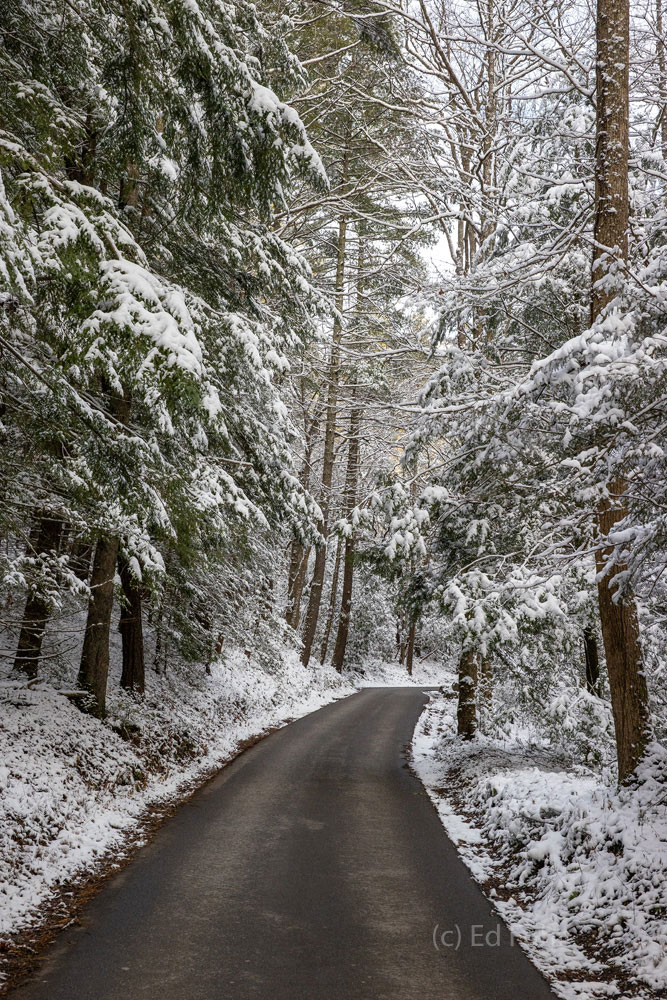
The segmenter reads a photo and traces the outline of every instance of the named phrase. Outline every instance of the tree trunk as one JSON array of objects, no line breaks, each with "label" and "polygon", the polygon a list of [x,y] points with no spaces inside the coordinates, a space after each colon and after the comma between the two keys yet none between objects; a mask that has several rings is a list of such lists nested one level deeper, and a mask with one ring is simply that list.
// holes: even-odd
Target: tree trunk
[{"label": "tree trunk", "polygon": [[[329,386],[327,403],[323,463],[321,508],[322,519],[318,527],[323,540],[316,553],[303,637],[302,663],[306,666],[309,662],[317,629],[326,564],[330,494],[333,475],[336,420],[337,416],[340,349],[342,330],[340,319],[334,321],[333,337],[329,369]],[[336,306],[338,313],[342,313],[344,302],[344,287],[347,220],[343,216],[339,223],[336,278]]]},{"label": "tree trunk", "polygon": [[104,537],[99,540],[96,546],[91,577],[91,593],[82,654],[78,677],[78,685],[90,692],[91,698],[84,706],[85,710],[100,718],[104,717],[106,709],[106,692],[109,662],[109,640],[114,588],[114,581],[119,545],[119,539],[115,537]]},{"label": "tree trunk", "polygon": [[398,653],[398,662],[401,667],[404,664],[407,650],[407,640],[406,623],[403,619],[401,623],[400,643]]},{"label": "tree trunk", "polygon": [[[640,760],[651,737],[651,726],[646,679],[639,635],[639,628],[636,604],[632,593],[625,593],[620,600],[614,600],[615,590],[613,583],[616,576],[628,569],[622,564],[617,564],[598,581],[598,596],[603,638],[616,736],[619,782],[623,782],[630,778]],[[600,536],[605,537],[617,522],[626,515],[625,505],[613,506],[611,500],[605,500],[598,511],[598,524]],[[613,555],[613,549],[607,546],[596,552],[596,566],[599,575],[604,571],[607,561]],[[619,477],[608,486],[612,497],[622,495],[626,484]]]},{"label": "tree trunk", "polygon": [[[36,678],[48,616],[49,606],[44,594],[36,587],[27,596],[14,665],[14,669],[23,672],[28,678]],[[63,526],[62,520],[44,513],[40,516],[33,534],[32,547],[36,555],[58,550]]]},{"label": "tree trunk", "polygon": [[341,556],[343,549],[343,544],[339,537],[336,553],[335,564],[332,578],[329,608],[321,648],[320,664],[324,664],[326,657],[335,610],[338,588],[338,582],[340,571]]},{"label": "tree trunk", "polygon": [[659,130],[662,159],[667,160],[667,72],[664,34],[663,29],[663,23],[662,0],[656,0],[656,20],[657,50],[659,77],[659,91],[658,122],[655,128]]},{"label": "tree trunk", "polygon": [[457,721],[458,734],[467,739],[473,738],[477,731],[476,697],[478,674],[477,658],[473,650],[468,649],[462,652],[459,663]]},{"label": "tree trunk", "polygon": [[143,694],[145,689],[145,664],[142,615],[142,590],[140,582],[131,571],[128,560],[121,556],[118,561],[123,593],[123,598],[119,623],[119,629],[122,640],[122,670],[120,684],[122,688]]},{"label": "tree trunk", "polygon": [[[316,551],[304,629],[301,661],[305,667],[309,662],[316,633],[322,594],[323,584],[326,565],[326,542],[322,542]],[[326,539],[328,532],[323,523],[319,526],[322,537]]]},{"label": "tree trunk", "polygon": [[294,630],[298,630],[300,619],[302,594],[304,589],[309,560],[311,551],[311,545],[306,548],[300,547],[301,551],[301,561],[294,582],[292,592],[292,610],[288,622]]},{"label": "tree trunk", "polygon": [[627,262],[629,211],[628,166],[629,152],[629,90],[628,79],[629,49],[629,0],[598,0],[597,13],[597,29],[596,97],[597,101],[596,136],[594,244],[592,273],[591,322],[595,322],[616,294],[608,280],[602,288],[599,281],[608,275],[617,261]]},{"label": "tree trunk", "polygon": [[414,651],[415,639],[416,625],[412,620],[409,627],[406,654],[406,666],[408,675],[412,677],[413,671]]},{"label": "tree trunk", "polygon": [[[285,617],[288,624],[296,631],[300,618],[300,607],[310,551],[310,547],[306,548],[295,538],[290,546],[290,562],[288,572],[288,596]],[[320,418],[317,414],[312,419],[306,431],[304,460],[300,479],[304,489],[309,489],[312,451],[319,427]]]},{"label": "tree trunk", "polygon": [[[332,664],[338,672],[342,672],[349,632],[354,573],[354,538],[351,532],[345,540],[342,593],[337,632]],[[356,506],[357,485],[360,460],[360,432],[362,413],[361,407],[353,407],[350,417],[348,456],[348,463],[346,475],[346,512],[349,517]]]},{"label": "tree trunk", "polygon": [[[629,152],[629,0],[598,0],[597,11],[595,220],[591,304],[591,322],[595,323],[615,296],[612,277],[613,271],[627,261],[629,212],[628,166]],[[626,568],[618,564],[598,580],[598,599],[616,735],[619,783],[629,778],[642,756],[650,736],[648,697],[640,640],[636,604],[631,589],[626,587],[622,600],[613,601],[615,577]],[[624,476],[620,473],[608,485],[608,497],[601,502],[597,514],[597,527],[602,538],[627,514]],[[598,575],[602,572],[613,549],[604,546],[596,555]]]},{"label": "tree trunk", "polygon": [[599,677],[600,679],[599,662],[597,642],[594,630],[591,626],[587,626],[584,630],[583,637],[585,660],[586,682],[586,688],[589,693],[599,696],[600,692]]},{"label": "tree trunk", "polygon": [[[98,540],[95,548],[90,583],[91,592],[78,679],[79,686],[89,691],[91,698],[80,707],[101,719],[106,713],[106,693],[109,663],[109,642],[114,592],[114,580],[119,550],[119,538],[104,536]],[[128,424],[131,410],[131,401],[129,391],[122,397],[109,392],[109,410],[122,425]]]}]

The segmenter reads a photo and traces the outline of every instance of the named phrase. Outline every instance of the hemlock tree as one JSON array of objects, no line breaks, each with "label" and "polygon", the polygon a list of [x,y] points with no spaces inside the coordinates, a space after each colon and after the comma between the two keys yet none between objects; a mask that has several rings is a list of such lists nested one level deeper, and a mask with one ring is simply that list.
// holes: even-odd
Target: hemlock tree
[{"label": "hemlock tree", "polygon": [[[159,582],[168,548],[182,554],[213,534],[230,545],[233,524],[250,538],[251,530],[292,529],[307,533],[316,510],[294,477],[288,441],[291,430],[275,384],[288,365],[286,355],[311,329],[320,307],[306,263],[267,227],[274,206],[281,204],[292,177],[302,176],[321,189],[327,181],[297,115],[261,79],[281,80],[254,55],[265,41],[264,58],[273,56],[292,89],[300,79],[299,68],[280,40],[270,40],[250,4],[155,5],[149,18],[141,5],[124,4],[57,11],[48,4],[9,6],[2,64],[10,96],[6,119],[11,130],[0,136],[6,187],[4,261],[11,288],[3,313],[3,380],[15,389],[12,409],[2,426],[24,456],[23,485],[30,476],[43,498],[35,515],[37,525],[67,525],[70,536],[95,543],[80,681],[91,693],[91,710],[103,715],[113,588],[118,556],[135,581]],[[18,666],[25,663],[26,635],[32,643],[29,670],[34,671],[49,604],[64,586],[80,594],[81,585],[57,539],[37,526],[32,536],[37,556],[15,556],[13,565],[31,563],[38,572],[24,616]],[[23,506],[6,473],[8,524],[23,527]],[[120,619],[126,635],[137,621],[141,593],[135,589],[133,619]],[[82,16],[91,30],[85,37],[79,28]],[[60,55],[63,45],[69,54],[67,70]]]},{"label": "hemlock tree", "polygon": [[[596,75],[597,114],[595,176],[595,214],[591,306],[591,324],[603,323],[608,314],[613,321],[617,288],[615,277],[628,263],[629,189],[629,95],[630,21],[629,0],[598,0],[596,26],[597,52]],[[635,599],[630,585],[617,589],[619,575],[627,572],[627,567],[615,560],[613,547],[606,546],[596,550],[600,614],[615,725],[620,782],[629,779],[643,755],[651,736],[647,687]],[[610,479],[598,509],[599,532],[605,539],[629,513],[623,499],[628,485],[622,469]]]}]

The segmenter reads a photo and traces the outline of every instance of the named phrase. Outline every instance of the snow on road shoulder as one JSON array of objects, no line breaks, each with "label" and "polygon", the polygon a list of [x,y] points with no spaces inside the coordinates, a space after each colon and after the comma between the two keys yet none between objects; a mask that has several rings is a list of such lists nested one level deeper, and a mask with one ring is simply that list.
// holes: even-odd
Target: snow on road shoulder
[{"label": "snow on road shoulder", "polygon": [[58,886],[95,867],[104,856],[123,844],[126,834],[138,826],[148,807],[174,798],[232,757],[243,741],[355,691],[353,687],[330,668],[304,669],[294,652],[286,652],[281,666],[267,671],[238,652],[213,665],[208,676],[201,667],[160,676],[149,672],[145,698],[137,699],[119,689],[117,676],[110,677],[109,715],[105,723],[83,714],[54,688],[42,683],[30,688],[10,672],[0,678],[0,941],[32,924],[40,906],[51,897]]},{"label": "snow on road shoulder", "polygon": [[586,768],[575,766],[547,746],[504,742],[481,736],[467,742],[456,739],[456,703],[451,697],[435,696],[417,723],[413,743],[413,765],[435,805],[447,832],[458,847],[460,855],[532,960],[550,979],[557,994],[566,1000],[594,1000],[601,997],[665,997],[667,983],[667,751],[656,744],[643,765],[637,788],[619,790]]},{"label": "snow on road shoulder", "polygon": [[451,684],[450,671],[439,662],[429,660],[415,661],[412,675],[408,675],[406,665],[375,658],[367,658],[361,666],[354,670],[349,671],[347,676],[354,680],[355,685],[361,688],[368,687],[402,686],[435,687],[447,683]]}]

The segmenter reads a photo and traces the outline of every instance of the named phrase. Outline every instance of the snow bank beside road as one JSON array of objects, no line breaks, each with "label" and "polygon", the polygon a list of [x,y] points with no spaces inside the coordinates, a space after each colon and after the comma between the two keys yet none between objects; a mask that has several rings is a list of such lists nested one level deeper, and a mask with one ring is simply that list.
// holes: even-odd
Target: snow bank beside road
[{"label": "snow bank beside road", "polygon": [[348,672],[347,676],[354,680],[355,684],[360,687],[405,686],[422,686],[434,687],[452,683],[451,672],[439,662],[427,660],[415,662],[412,675],[408,674],[405,664],[369,658],[363,664],[360,668]]},{"label": "snow bank beside road", "polygon": [[134,698],[119,689],[115,675],[109,685],[109,716],[105,723],[80,713],[68,700],[44,683],[28,689],[26,682],[7,672],[0,680],[0,937],[13,934],[33,922],[37,911],[59,885],[92,868],[107,852],[122,844],[125,835],[136,827],[148,807],[177,796],[233,756],[241,743],[267,729],[314,710],[338,697],[354,692],[354,688],[329,668],[302,668],[296,653],[288,652],[279,668],[268,672],[238,653],[212,666],[209,677],[201,667],[166,675],[148,674],[145,699]]},{"label": "snow bank beside road", "polygon": [[642,767],[638,787],[619,791],[586,768],[572,766],[549,747],[512,744],[479,736],[468,743],[455,738],[455,701],[440,696],[432,701],[417,725],[413,749],[415,767],[439,811],[444,825],[476,879],[484,886],[522,946],[553,983],[558,995],[569,1000],[592,1000],[606,995],[619,998],[664,996],[667,985],[667,752],[657,744]]}]

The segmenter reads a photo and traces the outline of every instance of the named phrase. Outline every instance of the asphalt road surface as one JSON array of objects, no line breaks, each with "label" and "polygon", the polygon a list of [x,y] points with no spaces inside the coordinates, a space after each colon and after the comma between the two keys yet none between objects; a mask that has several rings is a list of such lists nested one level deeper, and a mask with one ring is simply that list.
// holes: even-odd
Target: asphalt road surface
[{"label": "asphalt road surface", "polygon": [[511,938],[457,856],[422,785],[406,766],[405,750],[427,696],[418,688],[367,689],[291,724],[246,751],[180,809],[137,856],[83,911],[82,924],[64,931],[34,977],[11,994],[16,1000],[371,1000],[554,1000],[546,983]]}]

